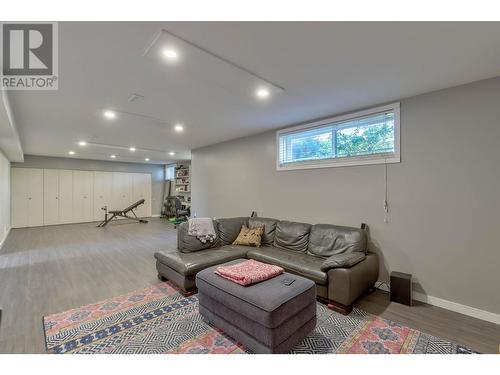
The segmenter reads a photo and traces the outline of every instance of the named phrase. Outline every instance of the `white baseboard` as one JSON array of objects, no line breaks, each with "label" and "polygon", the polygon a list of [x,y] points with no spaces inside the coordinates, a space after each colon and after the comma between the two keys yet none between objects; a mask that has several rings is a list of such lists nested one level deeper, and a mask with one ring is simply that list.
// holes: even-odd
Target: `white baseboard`
[{"label": "white baseboard", "polygon": [[418,301],[422,302],[439,307],[476,318],[498,324],[500,324],[500,314],[494,313],[458,303],[451,301],[417,292],[413,292],[413,298]]},{"label": "white baseboard", "polygon": [[11,228],[10,226],[9,226],[4,236],[0,241],[0,249],[1,249],[10,232]]},{"label": "white baseboard", "polygon": [[150,217],[155,218],[162,216],[159,214],[155,214]]},{"label": "white baseboard", "polygon": [[[413,292],[413,299],[422,302],[435,306],[459,313],[479,319],[498,324],[500,324],[500,314],[495,313],[483,310],[473,307],[465,305],[455,302],[432,296],[417,292]],[[390,290],[385,285],[381,285],[376,287],[387,292]],[[377,284],[381,282],[378,280]]]}]

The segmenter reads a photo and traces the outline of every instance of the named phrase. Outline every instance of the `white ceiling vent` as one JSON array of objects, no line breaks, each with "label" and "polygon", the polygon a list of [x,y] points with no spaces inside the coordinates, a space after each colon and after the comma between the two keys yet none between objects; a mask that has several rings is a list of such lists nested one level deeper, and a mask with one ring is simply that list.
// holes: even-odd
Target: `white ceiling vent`
[{"label": "white ceiling vent", "polygon": [[128,102],[133,103],[139,103],[143,101],[145,97],[143,95],[135,93],[132,93],[128,98]]}]

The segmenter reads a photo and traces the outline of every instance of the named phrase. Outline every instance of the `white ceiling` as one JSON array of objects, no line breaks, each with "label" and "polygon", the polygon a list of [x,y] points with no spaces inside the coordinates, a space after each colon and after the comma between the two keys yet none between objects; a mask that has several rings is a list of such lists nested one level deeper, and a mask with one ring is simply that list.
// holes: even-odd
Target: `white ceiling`
[{"label": "white ceiling", "polygon": [[[117,154],[116,160],[142,162],[148,156],[153,163],[189,158],[191,149],[260,132],[423,93],[500,75],[500,23],[349,23],[237,22],[233,23],[123,22],[86,23],[64,22],[59,24],[59,91],[17,91],[8,93],[25,154],[60,156],[66,157],[69,150],[77,151],[75,157],[109,160],[109,154]],[[283,88],[284,92],[275,92],[267,101],[258,101],[252,94],[253,86],[243,91],[241,83],[246,82],[244,71],[233,86],[228,67],[228,76],[214,75],[202,58],[191,61],[181,60],[195,55],[179,48],[180,58],[176,64],[169,64],[157,54],[144,52],[163,28]],[[80,147],[75,144],[79,140],[126,147],[134,146],[143,149],[132,153],[125,149],[103,146]],[[103,118],[102,110],[107,108],[118,110],[118,116],[113,122]],[[144,95],[145,99],[137,104],[126,101],[132,92]],[[185,131],[180,135],[171,128],[178,122],[185,124]],[[177,152],[174,158],[168,155],[169,150]]]}]

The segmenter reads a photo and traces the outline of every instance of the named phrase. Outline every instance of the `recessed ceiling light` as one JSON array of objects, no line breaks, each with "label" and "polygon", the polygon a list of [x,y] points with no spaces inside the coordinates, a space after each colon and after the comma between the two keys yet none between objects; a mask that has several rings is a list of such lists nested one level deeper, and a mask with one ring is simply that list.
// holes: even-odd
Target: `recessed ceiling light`
[{"label": "recessed ceiling light", "polygon": [[116,155],[110,155],[111,158],[114,159],[116,158]]},{"label": "recessed ceiling light", "polygon": [[146,161],[150,161],[150,159],[148,158],[143,159]]},{"label": "recessed ceiling light", "polygon": [[86,146],[87,144],[87,142],[85,141],[79,141],[78,144],[80,146]]},{"label": "recessed ceiling light", "polygon": [[135,152],[136,150],[136,148],[135,147],[131,147],[128,149],[132,152]]},{"label": "recessed ceiling light", "polygon": [[260,99],[267,99],[270,95],[270,91],[268,89],[264,88],[259,88],[256,92],[256,96]]},{"label": "recessed ceiling light", "polygon": [[182,132],[184,129],[183,125],[181,124],[177,124],[174,126],[174,130],[178,132]]},{"label": "recessed ceiling light", "polygon": [[178,54],[175,50],[171,49],[166,49],[164,50],[163,51],[163,55],[170,60],[176,60],[178,58]]},{"label": "recessed ceiling light", "polygon": [[174,156],[175,154],[175,152],[169,152],[170,157],[171,156]]},{"label": "recessed ceiling light", "polygon": [[106,110],[105,112],[104,110],[104,116],[109,119],[113,119],[116,118],[116,114],[115,112],[110,110]]},{"label": "recessed ceiling light", "polygon": [[73,151],[69,151],[68,154],[71,155],[75,155],[75,152]]}]

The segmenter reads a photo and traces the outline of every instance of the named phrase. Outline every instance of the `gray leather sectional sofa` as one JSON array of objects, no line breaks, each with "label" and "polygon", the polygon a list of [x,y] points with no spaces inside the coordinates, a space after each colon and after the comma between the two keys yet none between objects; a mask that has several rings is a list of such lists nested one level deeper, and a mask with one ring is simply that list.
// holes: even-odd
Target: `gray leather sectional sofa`
[{"label": "gray leather sectional sofa", "polygon": [[[156,263],[159,278],[163,280],[167,279],[179,287],[183,294],[188,295],[196,292],[195,276],[200,271],[206,268],[240,258],[247,258],[281,266],[288,272],[305,277],[315,282],[317,298],[328,303],[330,308],[347,315],[351,311],[353,302],[368,289],[372,288],[378,277],[379,264],[377,254],[367,252],[367,233],[362,229],[324,224],[313,225],[258,217],[240,217],[236,218],[225,218],[214,221],[217,237],[214,242],[204,244],[196,238],[187,234],[188,226],[186,222],[178,226],[178,249],[163,250],[155,253]],[[246,225],[251,228],[260,225],[265,225],[261,248],[232,245],[239,233],[242,225]]]}]

